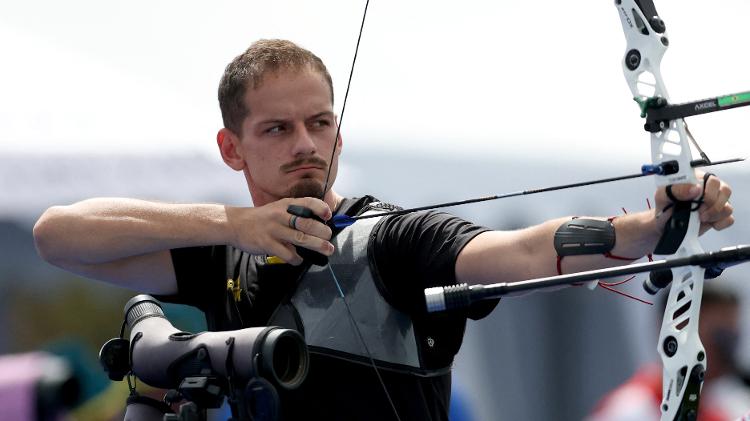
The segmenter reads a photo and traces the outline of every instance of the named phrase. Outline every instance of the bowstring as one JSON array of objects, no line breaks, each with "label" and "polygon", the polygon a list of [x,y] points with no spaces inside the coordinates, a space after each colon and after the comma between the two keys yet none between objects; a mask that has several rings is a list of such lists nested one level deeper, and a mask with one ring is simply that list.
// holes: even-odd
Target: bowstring
[{"label": "bowstring", "polygon": [[[345,111],[359,49],[370,0],[366,0],[352,62],[348,79],[340,116],[338,122],[335,136],[333,140],[333,146],[329,161],[328,169],[321,198],[323,200],[327,192],[334,159]],[[358,326],[342,288],[334,272],[332,267],[329,262],[328,267],[341,298],[346,308],[349,317],[360,341],[374,370],[379,382],[392,409],[396,420],[400,421],[401,419],[370,351]]]}]

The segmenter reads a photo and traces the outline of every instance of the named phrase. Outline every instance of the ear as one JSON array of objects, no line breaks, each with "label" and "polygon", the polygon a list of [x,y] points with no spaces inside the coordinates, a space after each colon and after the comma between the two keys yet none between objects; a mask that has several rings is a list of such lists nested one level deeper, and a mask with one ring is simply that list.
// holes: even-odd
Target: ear
[{"label": "ear", "polygon": [[241,145],[239,137],[230,130],[231,129],[223,128],[217,132],[217,143],[223,160],[229,167],[237,171],[241,171],[245,168],[246,164],[243,157]]}]

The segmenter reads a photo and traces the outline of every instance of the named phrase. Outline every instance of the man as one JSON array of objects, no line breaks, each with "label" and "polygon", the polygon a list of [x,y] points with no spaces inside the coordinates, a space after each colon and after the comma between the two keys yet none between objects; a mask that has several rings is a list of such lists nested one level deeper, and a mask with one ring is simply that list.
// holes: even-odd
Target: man
[{"label": "man", "polygon": [[[282,325],[300,329],[311,351],[310,373],[302,388],[281,395],[284,419],[396,419],[447,419],[450,390],[450,364],[461,343],[466,317],[481,318],[492,306],[432,316],[425,313],[423,288],[439,285],[520,280],[619,264],[601,253],[560,258],[553,244],[556,232],[571,218],[556,219],[521,231],[491,231],[443,213],[423,212],[358,222],[334,236],[327,224],[288,213],[289,204],[304,207],[326,222],[337,212],[352,215],[388,208],[369,196],[347,200],[328,188],[335,182],[342,141],[336,130],[331,79],[320,58],[288,41],[260,40],[227,66],[218,91],[224,124],[216,139],[225,164],[244,173],[255,206],[246,208],[204,204],[162,204],[130,199],[95,199],[47,210],[33,230],[40,254],[50,262],[77,273],[201,308],[206,313],[209,329],[232,329],[260,325]],[[641,257],[654,250],[670,210],[627,215],[603,224],[616,241],[606,251],[609,256]],[[733,221],[729,187],[714,176],[707,181],[701,210],[702,230],[727,228]],[[305,248],[329,256],[331,271],[305,263],[294,246]],[[672,189],[678,200],[694,200],[702,194],[700,186],[678,185]],[[662,189],[656,195],[658,209],[664,209],[670,201]],[[340,299],[333,276],[343,285],[349,307]],[[364,337],[364,345],[353,330],[348,307]],[[228,278],[241,284],[237,294],[227,290]],[[379,370],[369,365],[372,359]]]}]

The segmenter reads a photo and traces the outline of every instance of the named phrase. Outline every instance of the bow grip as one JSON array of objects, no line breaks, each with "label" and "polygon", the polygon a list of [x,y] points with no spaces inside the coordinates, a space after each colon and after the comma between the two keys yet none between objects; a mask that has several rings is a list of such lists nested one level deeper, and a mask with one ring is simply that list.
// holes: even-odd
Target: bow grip
[{"label": "bow grip", "polygon": [[674,254],[678,249],[684,238],[687,232],[688,228],[692,204],[692,202],[686,201],[675,201],[673,208],[673,212],[666,224],[662,235],[657,245],[654,250],[654,254],[665,255]]}]

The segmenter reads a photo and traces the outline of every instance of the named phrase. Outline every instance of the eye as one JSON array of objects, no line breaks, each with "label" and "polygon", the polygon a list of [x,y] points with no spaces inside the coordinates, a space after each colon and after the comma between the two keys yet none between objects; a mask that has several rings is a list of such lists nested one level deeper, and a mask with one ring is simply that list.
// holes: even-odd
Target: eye
[{"label": "eye", "polygon": [[313,121],[313,127],[323,128],[330,127],[331,123],[330,119],[322,118]]},{"label": "eye", "polygon": [[282,133],[285,129],[283,125],[276,125],[268,128],[263,131],[266,134],[277,134]]}]

